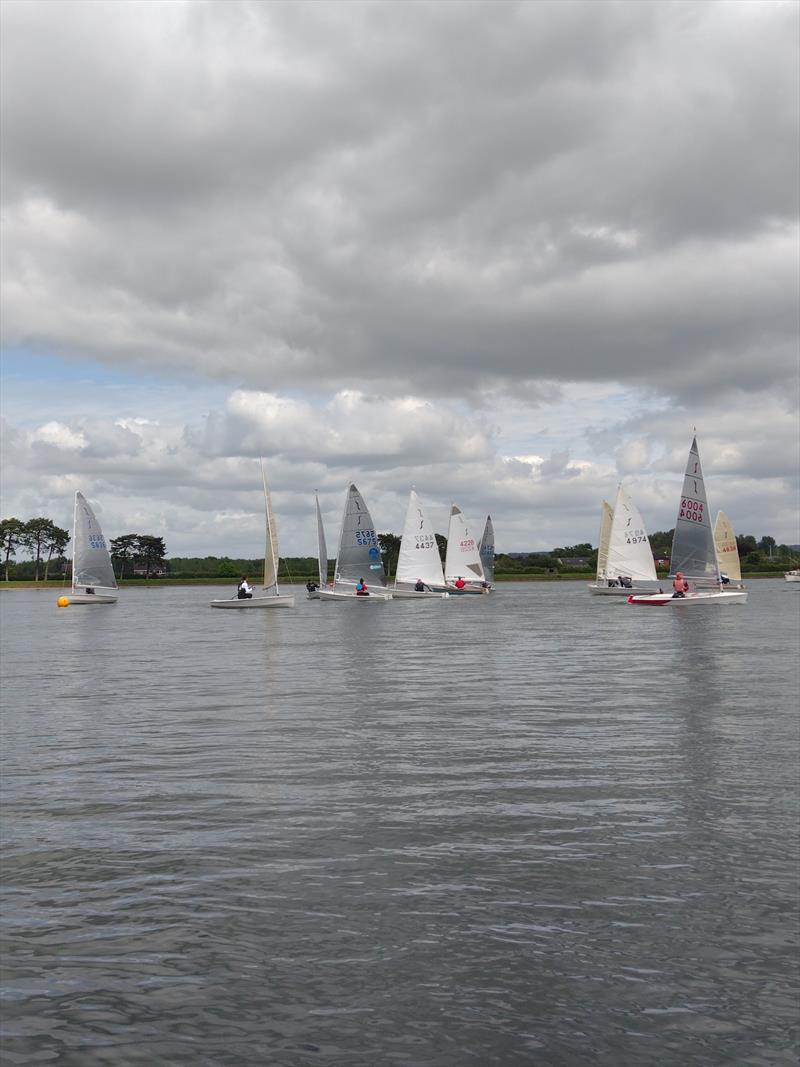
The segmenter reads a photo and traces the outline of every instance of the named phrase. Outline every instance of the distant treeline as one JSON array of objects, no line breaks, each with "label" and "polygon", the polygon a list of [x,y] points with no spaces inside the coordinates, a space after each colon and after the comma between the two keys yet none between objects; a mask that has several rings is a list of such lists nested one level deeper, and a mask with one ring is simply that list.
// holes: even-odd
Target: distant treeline
[{"label": "distant treeline", "polygon": [[[166,545],[162,538],[146,534],[125,534],[111,540],[109,546],[116,575],[120,579],[167,577],[178,579],[213,579],[229,578],[235,583],[243,574],[256,583],[263,572],[263,558],[249,559],[211,556],[166,558]],[[70,571],[71,561],[64,555],[71,535],[46,518],[38,517],[26,522],[13,518],[0,521],[0,544],[6,581],[52,579],[62,580]],[[496,577],[530,576],[565,573],[595,573],[598,549],[587,542],[542,552],[498,554],[495,561]],[[737,539],[742,568],[746,572],[779,573],[800,565],[800,553],[797,546],[778,545],[772,536],[739,535]],[[304,580],[317,577],[318,565],[316,557],[282,557],[279,564],[279,580]],[[401,538],[386,532],[378,537],[387,574],[393,576],[396,570]],[[669,559],[674,530],[656,532],[649,537],[655,561]],[[443,562],[445,557],[447,540],[437,533],[436,539]],[[328,578],[333,576],[334,560],[328,560]],[[29,555],[29,560],[16,561],[17,552]]]}]

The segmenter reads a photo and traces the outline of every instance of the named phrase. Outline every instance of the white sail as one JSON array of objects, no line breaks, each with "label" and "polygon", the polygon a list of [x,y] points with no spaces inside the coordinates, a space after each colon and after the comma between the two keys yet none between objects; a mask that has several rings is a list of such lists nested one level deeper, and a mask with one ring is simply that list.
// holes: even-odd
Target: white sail
[{"label": "white sail", "polygon": [[490,584],[494,583],[495,559],[495,543],[493,525],[491,517],[488,515],[479,547],[479,553],[484,572],[485,580]]},{"label": "white sail", "polygon": [[604,500],[602,506],[597,565],[597,580],[607,579],[607,572],[606,568],[608,556],[608,549],[613,515],[613,511],[608,502]]},{"label": "white sail", "polygon": [[694,579],[706,583],[719,583],[720,578],[715,545],[696,437],[692,441],[687,463],[671,552],[670,575],[674,577],[679,570],[688,579]]},{"label": "white sail", "polygon": [[118,588],[109,553],[102,531],[93,511],[81,492],[76,492],[74,513],[72,587],[73,592],[80,589],[114,590]]},{"label": "white sail", "polygon": [[609,578],[627,577],[634,581],[657,582],[657,577],[651,548],[641,515],[624,488],[619,486],[614,507],[607,552],[606,571]]},{"label": "white sail", "polygon": [[408,584],[413,585],[419,578],[428,586],[441,587],[445,584],[441,561],[434,531],[421,505],[418,495],[412,489],[409,499],[402,536],[395,579],[397,585]]},{"label": "white sail", "polygon": [[279,592],[277,580],[279,552],[276,527],[271,503],[271,499],[265,473],[263,459],[260,460],[265,509],[265,547],[263,589],[273,592],[276,596]]},{"label": "white sail", "polygon": [[484,572],[480,557],[478,544],[464,515],[456,505],[452,505],[448,531],[448,539],[445,566],[445,578],[447,582],[453,582],[460,577],[469,581],[484,582]]},{"label": "white sail", "polygon": [[351,484],[346,494],[335,572],[335,584],[355,585],[361,577],[369,584],[385,587],[387,583],[378,540],[370,514],[360,493],[355,485]]},{"label": "white sail", "polygon": [[739,582],[742,578],[740,560],[736,538],[731,522],[723,511],[719,511],[717,517],[714,528],[714,537],[719,567],[731,581]]},{"label": "white sail", "polygon": [[328,564],[327,549],[324,528],[321,511],[319,503],[318,494],[315,494],[318,534],[318,559],[319,581],[320,589],[327,584]]}]

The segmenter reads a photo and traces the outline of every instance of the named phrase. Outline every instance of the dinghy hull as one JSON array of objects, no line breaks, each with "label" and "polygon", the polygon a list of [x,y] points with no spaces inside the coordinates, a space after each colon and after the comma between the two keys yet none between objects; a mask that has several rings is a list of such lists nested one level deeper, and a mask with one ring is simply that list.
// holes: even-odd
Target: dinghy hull
[{"label": "dinghy hull", "polygon": [[432,590],[419,591],[412,589],[395,588],[391,591],[393,599],[412,599],[416,600],[423,599],[446,599],[450,596],[448,592]]},{"label": "dinghy hull", "polygon": [[627,599],[627,604],[650,606],[665,606],[669,605],[677,607],[719,604],[742,603],[746,602],[748,593],[744,591],[724,592],[714,592],[689,593],[684,597],[675,597],[669,593],[663,593],[636,595],[630,595]]},{"label": "dinghy hull", "polygon": [[392,594],[384,592],[378,593],[370,591],[369,595],[363,595],[359,596],[352,592],[341,592],[329,590],[318,590],[318,599],[327,602],[385,602],[392,599]]},{"label": "dinghy hull", "polygon": [[266,608],[290,608],[294,606],[294,595],[279,595],[270,597],[254,597],[250,599],[240,599],[212,600],[209,606],[216,608],[239,610],[252,610]]}]

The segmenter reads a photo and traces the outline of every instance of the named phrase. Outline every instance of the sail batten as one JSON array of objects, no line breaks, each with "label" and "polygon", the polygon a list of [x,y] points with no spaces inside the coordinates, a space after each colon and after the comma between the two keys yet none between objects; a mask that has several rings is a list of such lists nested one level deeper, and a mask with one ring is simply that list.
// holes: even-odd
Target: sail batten
[{"label": "sail batten", "polygon": [[82,493],[76,491],[74,517],[73,540],[73,566],[72,589],[82,588],[117,589],[117,583],[106,542],[99,524],[93,511]]},{"label": "sail batten", "polygon": [[717,556],[696,436],[690,448],[673,539],[669,575],[674,576],[680,570],[687,579],[719,583],[720,579]]}]

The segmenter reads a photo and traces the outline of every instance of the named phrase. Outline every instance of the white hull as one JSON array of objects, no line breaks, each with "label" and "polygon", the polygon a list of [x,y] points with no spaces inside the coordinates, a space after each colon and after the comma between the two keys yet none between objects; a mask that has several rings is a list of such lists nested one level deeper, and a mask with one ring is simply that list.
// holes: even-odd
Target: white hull
[{"label": "white hull", "polygon": [[489,594],[489,588],[474,588],[466,587],[462,589],[458,589],[454,587],[448,587],[448,592],[450,596],[481,595]]},{"label": "white hull", "polygon": [[800,583],[800,571],[791,571],[784,574],[784,581],[791,583]]},{"label": "white hull", "polygon": [[117,602],[117,596],[112,594],[89,594],[72,592],[59,599],[66,599],[70,605],[95,604],[112,604]]},{"label": "white hull", "polygon": [[428,590],[420,591],[397,587],[392,588],[392,595],[393,599],[444,599],[449,598],[449,593],[444,591]]},{"label": "white hull", "polygon": [[265,608],[290,608],[294,606],[294,595],[278,595],[267,597],[255,597],[248,599],[231,598],[222,600],[211,600],[210,606],[216,608],[232,609],[236,610],[247,609],[247,610]]},{"label": "white hull", "polygon": [[640,586],[627,587],[615,586],[609,586],[606,584],[589,584],[588,587],[591,595],[596,596],[627,597],[633,594],[637,594],[654,593],[658,592],[658,585],[651,588]]},{"label": "white hull", "polygon": [[385,602],[392,599],[392,594],[385,592],[378,593],[370,591],[369,595],[363,595],[359,596],[354,592],[344,592],[329,590],[318,590],[316,598],[323,601],[340,602],[350,602],[354,601],[367,602]]},{"label": "white hull", "polygon": [[677,607],[720,604],[737,603],[745,603],[748,595],[746,591],[719,592],[715,591],[689,593],[683,598],[675,597],[670,593],[661,593],[637,595],[630,595],[626,603],[649,606],[662,606],[671,605]]}]

